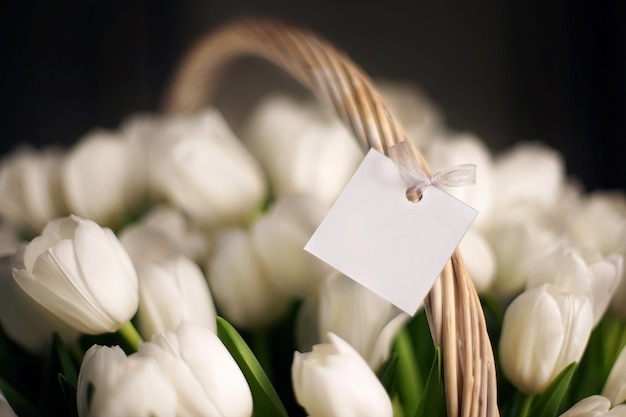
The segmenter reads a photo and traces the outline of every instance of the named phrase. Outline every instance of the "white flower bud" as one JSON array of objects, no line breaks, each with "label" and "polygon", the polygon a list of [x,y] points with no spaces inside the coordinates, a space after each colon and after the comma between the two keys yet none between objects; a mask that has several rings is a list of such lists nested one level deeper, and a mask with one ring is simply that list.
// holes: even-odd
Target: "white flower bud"
[{"label": "white flower bud", "polygon": [[170,331],[157,335],[151,342],[140,344],[138,356],[153,359],[158,365],[162,372],[175,387],[178,397],[177,417],[191,417],[195,416],[214,417],[250,417],[252,413],[252,396],[246,379],[235,361],[215,333],[202,326],[184,322],[175,332]]},{"label": "white flower bud", "polygon": [[626,417],[626,405],[619,405],[611,409],[611,402],[606,398],[599,395],[593,395],[583,399],[559,416],[562,417]]},{"label": "white flower bud", "polygon": [[470,277],[478,293],[486,291],[490,288],[494,280],[496,268],[496,261],[494,252],[490,245],[482,234],[471,227],[460,242],[459,247]]},{"label": "white flower bud", "polygon": [[42,234],[34,239],[27,245],[24,255],[24,269],[14,269],[15,280],[26,293],[60,319],[78,331],[88,334],[96,334],[115,331],[123,324],[132,318],[138,307],[138,285],[136,272],[129,257],[112,231],[106,228],[102,228],[92,221],[74,216],[49,221]]},{"label": "white flower bud", "polygon": [[503,371],[512,383],[521,391],[527,394],[535,394],[543,392],[546,388],[560,372],[573,362],[579,361],[585,350],[593,325],[593,310],[589,297],[563,293],[548,283],[526,291],[513,300],[506,310],[503,322],[499,348]]},{"label": "white flower bud", "polygon": [[164,206],[157,206],[138,221],[124,228],[119,235],[119,239],[133,261],[135,265],[145,262],[156,262],[179,255],[183,255],[197,262],[203,261],[208,253],[209,242],[207,237],[202,233],[189,227],[188,221],[180,211],[172,207]]},{"label": "white flower bud", "polygon": [[317,293],[320,281],[333,269],[327,264],[307,252],[303,248],[323,219],[327,212],[327,207],[315,199],[304,195],[290,195],[282,198],[275,202],[270,211],[260,218],[253,226],[251,232],[255,250],[268,276],[276,285],[298,296],[304,296]]},{"label": "white flower bud", "polygon": [[66,213],[67,210],[60,187],[61,154],[53,150],[47,150],[40,152],[30,149],[22,149],[2,159],[0,166],[0,193],[2,200],[0,207],[0,215],[9,222],[17,226],[26,228],[39,233],[48,221]]},{"label": "white flower bud", "polygon": [[538,258],[529,269],[527,288],[538,287],[548,282],[561,291],[577,295],[589,297],[593,307],[594,317],[594,326],[601,320],[622,278],[623,261],[621,255],[612,254],[604,258],[596,251],[566,245],[562,245]]},{"label": "white flower bud", "polygon": [[277,197],[298,193],[311,195],[327,204],[333,203],[347,183],[362,160],[363,154],[353,137],[337,118],[317,110],[312,105],[304,105],[285,96],[273,96],[261,103],[248,124],[248,145],[267,173],[273,190]]},{"label": "white flower bud", "polygon": [[493,173],[495,181],[494,212],[506,212],[509,208],[519,204],[530,204],[545,208],[553,206],[559,199],[565,180],[565,172],[564,163],[561,156],[558,152],[538,143],[522,143],[500,156],[496,159]]},{"label": "white flower bud", "polygon": [[557,245],[557,237],[549,230],[532,223],[502,223],[492,227],[487,235],[491,247],[495,255],[497,268],[493,288],[498,294],[509,296],[525,288],[529,270],[537,259]]},{"label": "white flower bud", "polygon": [[393,414],[391,402],[384,388],[363,358],[346,342],[332,333],[327,336],[330,343],[313,346],[312,352],[305,353],[295,352],[292,367],[292,380],[295,396],[299,404],[303,406],[311,417],[391,417]]},{"label": "white flower bud", "polygon": [[229,229],[219,234],[216,239],[216,248],[212,258],[209,263],[207,276],[213,297],[220,313],[232,323],[238,326],[246,328],[257,328],[266,326],[283,316],[291,303],[292,297],[285,292],[281,287],[277,287],[268,277],[254,249],[250,234],[246,231],[239,229]]},{"label": "white flower bud", "polygon": [[482,228],[489,221],[494,191],[494,182],[493,163],[491,155],[485,144],[476,136],[469,134],[457,134],[438,141],[433,141],[427,149],[426,158],[434,171],[444,169],[463,164],[476,164],[476,184],[460,187],[442,187],[447,192],[479,211],[479,213],[472,227]]},{"label": "white flower bud", "polygon": [[211,295],[207,282],[199,267],[193,261],[181,256],[157,262],[144,262],[137,267],[139,283],[139,303],[138,318],[139,328],[143,337],[148,340],[154,335],[169,330],[174,330],[184,321],[200,324],[216,332],[216,314]]},{"label": "white flower bud", "polygon": [[23,260],[24,248],[16,244],[12,254],[7,253],[0,258],[0,325],[9,338],[30,352],[37,354],[43,354],[49,351],[53,338],[53,334],[57,333],[66,345],[72,344],[79,338],[79,333],[60,320],[22,290],[14,279],[11,271],[16,268],[24,268]]},{"label": "white flower bud", "polygon": [[118,133],[96,130],[81,139],[67,155],[65,159],[62,171],[62,183],[64,194],[71,212],[94,221],[105,226],[118,226],[129,211],[136,208],[144,198],[146,193],[142,173],[144,168],[138,164],[137,149],[128,140]]},{"label": "white flower bud", "polygon": [[226,224],[240,223],[248,216],[260,208],[266,196],[266,187],[264,175],[258,163],[234,135],[220,114],[214,109],[193,117],[164,120],[159,137],[156,140],[149,165],[149,179],[151,184],[174,205],[179,207],[194,221],[203,226],[214,227]]},{"label": "white flower bud", "polygon": [[177,395],[175,389],[162,373],[159,368],[153,360],[136,355],[128,357],[119,346],[111,347],[93,345],[85,354],[80,369],[77,386],[77,408],[79,417],[143,417],[147,416],[162,417],[172,417],[176,415],[177,403]]},{"label": "white flower bud", "polygon": [[[341,273],[335,271],[325,278],[321,289],[319,309],[319,321],[318,330],[320,335],[336,334],[351,345],[368,363],[374,371],[388,358],[393,340],[397,332],[409,318],[407,314],[399,310],[386,300]],[[322,342],[330,342],[324,338]]]}]

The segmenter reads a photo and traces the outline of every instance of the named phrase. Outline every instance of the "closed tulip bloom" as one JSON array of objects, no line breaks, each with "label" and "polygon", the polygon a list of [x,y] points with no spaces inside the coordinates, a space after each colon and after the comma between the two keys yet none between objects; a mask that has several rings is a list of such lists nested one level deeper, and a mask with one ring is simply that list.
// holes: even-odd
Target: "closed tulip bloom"
[{"label": "closed tulip bloom", "polygon": [[157,365],[153,360],[136,355],[128,357],[119,346],[110,347],[94,345],[85,353],[80,369],[77,385],[77,408],[79,417],[176,417],[177,395],[175,389],[162,373]]},{"label": "closed tulip bloom", "polygon": [[54,333],[58,334],[65,344],[69,345],[74,343],[79,338],[79,333],[60,320],[22,290],[14,279],[11,271],[16,268],[23,268],[23,258],[24,248],[16,243],[11,255],[6,247],[2,250],[6,254],[0,257],[0,326],[8,337],[23,348],[34,354],[43,354],[49,351],[53,338]]},{"label": "closed tulip bloom", "polygon": [[137,155],[137,150],[132,143],[120,134],[101,130],[97,130],[90,133],[79,141],[69,152],[65,159],[62,174],[62,182],[64,194],[69,208],[72,213],[88,218],[104,226],[118,226],[129,211],[136,208],[143,200],[146,194],[146,188],[143,182],[143,167],[139,166],[140,159]]},{"label": "closed tulip bloom", "polygon": [[463,164],[476,164],[476,183],[470,186],[460,187],[444,187],[445,191],[476,209],[479,213],[473,225],[474,228],[482,228],[489,222],[494,195],[494,171],[491,153],[484,143],[476,136],[466,133],[449,136],[437,141],[433,141],[427,149],[426,158],[434,171],[444,169]]},{"label": "closed tulip bloom", "polygon": [[272,96],[261,103],[249,121],[247,131],[247,143],[267,173],[274,193],[279,197],[291,194],[308,194],[328,204],[332,203],[343,189],[363,158],[363,153],[350,133],[337,118],[308,102],[300,102],[285,96]]},{"label": "closed tulip bloom", "polygon": [[555,205],[560,197],[565,183],[565,169],[562,157],[558,152],[539,143],[523,143],[502,154],[495,161],[493,175],[495,180],[494,189],[499,190],[494,195],[494,212],[506,212],[510,207],[520,204],[530,204],[545,208],[549,208]]},{"label": "closed tulip bloom", "polygon": [[593,325],[593,307],[588,297],[565,293],[548,284],[525,291],[513,300],[506,310],[503,322],[499,348],[503,371],[509,379],[518,389],[527,394],[535,394],[543,392],[556,376],[571,363],[579,361],[585,350]]},{"label": "closed tulip bloom", "polygon": [[74,215],[49,222],[42,234],[31,241],[24,251],[24,269],[14,269],[14,277],[18,284],[27,294],[57,317],[78,331],[88,334],[96,334],[115,331],[135,314],[138,304],[138,285],[136,272],[129,257],[112,231],[101,227],[94,222]]},{"label": "closed tulip bloom", "polygon": [[166,206],[156,206],[137,222],[130,225],[122,230],[119,235],[119,239],[136,266],[143,261],[156,262],[172,257],[183,255],[197,262],[205,259],[209,249],[209,242],[207,237],[201,232],[190,227],[189,223],[180,210]]},{"label": "closed tulip bloom", "polygon": [[459,245],[467,270],[478,293],[482,293],[491,288],[495,277],[496,267],[496,260],[494,252],[484,235],[478,231],[471,227],[465,235]]},{"label": "closed tulip bloom", "polygon": [[396,308],[386,300],[341,273],[334,271],[324,281],[321,291],[319,306],[319,334],[324,337],[329,334],[335,334],[351,345],[367,362],[374,371],[388,358],[392,342],[397,332],[407,320],[409,316]]},{"label": "closed tulip bloom", "polygon": [[22,149],[2,159],[0,163],[0,194],[2,198],[2,204],[0,204],[0,217],[17,226],[39,233],[48,221],[59,216],[66,214],[67,210],[60,188],[60,174],[62,154],[54,150],[36,151],[32,149]]},{"label": "closed tulip bloom", "polygon": [[149,163],[149,180],[167,200],[184,211],[193,220],[204,227],[212,228],[220,226],[241,223],[249,216],[261,208],[266,196],[266,186],[264,174],[256,160],[238,140],[230,129],[221,115],[214,109],[193,117],[171,119],[164,122]]},{"label": "closed tulip bloom", "polygon": [[621,352],[614,364],[603,388],[602,395],[609,399],[613,406],[620,404],[626,401],[626,346]]},{"label": "closed tulip bloom", "polygon": [[270,210],[253,225],[251,232],[255,250],[269,278],[273,280],[275,285],[284,289],[297,296],[316,295],[321,281],[332,269],[325,263],[307,252],[303,248],[323,219],[329,208],[318,200],[306,195],[291,195],[278,199]]},{"label": "closed tulip bloom", "polygon": [[548,229],[532,223],[517,223],[505,223],[496,225],[488,232],[487,237],[496,259],[496,272],[493,285],[495,292],[505,296],[509,296],[525,288],[529,270],[536,260],[552,249],[557,246],[557,236]]},{"label": "closed tulip bloom", "polygon": [[559,417],[626,417],[626,405],[622,404],[615,407],[611,408],[611,402],[605,397],[598,395],[594,395],[583,399],[574,405]]},{"label": "closed tulip bloom", "polygon": [[328,335],[329,343],[314,346],[312,352],[305,353],[295,352],[292,367],[292,380],[295,396],[298,403],[304,407],[310,417],[391,417],[393,414],[391,402],[384,388],[365,360],[346,342],[332,333]]},{"label": "closed tulip bloom", "polygon": [[216,330],[216,314],[211,295],[207,282],[199,267],[193,261],[181,256],[157,262],[145,262],[139,265],[137,269],[139,284],[139,308],[138,313],[139,329],[144,339],[150,339],[155,334],[169,330],[175,330],[184,320],[202,325],[214,331]]},{"label": "closed tulip bloom", "polygon": [[248,231],[240,229],[229,229],[221,232],[217,237],[215,251],[208,265],[207,271],[209,285],[217,307],[221,314],[232,323],[243,328],[262,328],[272,323],[284,315],[292,301],[292,297],[270,280],[255,251],[251,237]]},{"label": "closed tulip bloom", "polygon": [[239,367],[226,348],[214,332],[202,326],[184,322],[175,332],[170,331],[159,334],[151,342],[141,344],[138,353],[141,357],[153,359],[177,391],[178,401],[177,417],[197,416],[210,417],[248,417],[252,415],[252,396],[246,380]]},{"label": "closed tulip bloom", "polygon": [[588,249],[567,245],[562,245],[538,258],[530,268],[527,284],[527,288],[539,287],[544,284],[549,283],[564,292],[589,297],[592,304],[594,316],[594,326],[601,320],[622,278],[623,261],[621,255],[612,254],[606,257],[601,256],[598,252]]}]

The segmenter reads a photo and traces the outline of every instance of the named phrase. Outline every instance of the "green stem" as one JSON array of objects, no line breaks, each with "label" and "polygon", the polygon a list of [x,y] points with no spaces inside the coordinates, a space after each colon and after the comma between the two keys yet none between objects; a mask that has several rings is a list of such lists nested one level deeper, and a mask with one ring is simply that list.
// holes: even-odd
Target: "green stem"
[{"label": "green stem", "polygon": [[136,352],[138,350],[139,346],[143,341],[141,336],[130,321],[120,327],[117,332],[124,340],[131,349]]},{"label": "green stem", "polygon": [[399,355],[398,370],[398,379],[399,377],[398,389],[400,397],[404,406],[405,415],[409,416],[414,415],[417,409],[419,398],[423,394],[424,386],[423,382],[420,377],[415,359],[414,352],[407,329],[403,328],[398,332],[395,342],[395,349]]},{"label": "green stem", "polygon": [[519,417],[528,417],[531,409],[534,398],[534,396],[530,395],[525,395],[523,401],[522,405],[520,410]]}]

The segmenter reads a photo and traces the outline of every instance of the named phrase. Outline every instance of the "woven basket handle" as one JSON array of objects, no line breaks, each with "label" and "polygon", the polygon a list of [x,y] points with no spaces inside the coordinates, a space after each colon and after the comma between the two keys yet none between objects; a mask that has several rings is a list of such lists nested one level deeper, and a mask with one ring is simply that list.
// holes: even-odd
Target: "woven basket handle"
[{"label": "woven basket handle", "polygon": [[[187,55],[176,73],[165,100],[165,113],[170,114],[192,113],[198,111],[212,100],[221,75],[231,61],[243,55],[255,55],[266,59],[282,68],[315,94],[322,103],[330,105],[352,130],[364,150],[373,148],[387,155],[387,148],[408,138],[404,130],[391,114],[369,79],[349,58],[318,36],[306,30],[271,21],[242,21],[222,28],[203,38]],[[452,417],[461,416],[498,416],[494,358],[481,305],[458,250],[447,264],[425,300],[424,304],[435,344],[443,351],[444,377],[448,415]],[[429,174],[430,168],[419,151],[413,146],[412,151]]]}]

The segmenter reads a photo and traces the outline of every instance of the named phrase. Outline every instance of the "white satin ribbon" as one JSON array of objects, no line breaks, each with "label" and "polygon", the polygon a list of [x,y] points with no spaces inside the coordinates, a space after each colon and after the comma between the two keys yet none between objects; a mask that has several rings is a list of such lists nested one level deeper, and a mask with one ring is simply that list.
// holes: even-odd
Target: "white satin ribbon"
[{"label": "white satin ribbon", "polygon": [[430,176],[425,173],[414,154],[407,140],[387,148],[388,154],[400,172],[401,176],[408,186],[406,193],[408,199],[414,202],[419,201],[423,194],[424,190],[431,186],[438,186],[457,187],[471,185],[476,183],[476,165],[472,164],[463,164],[436,171]]}]

